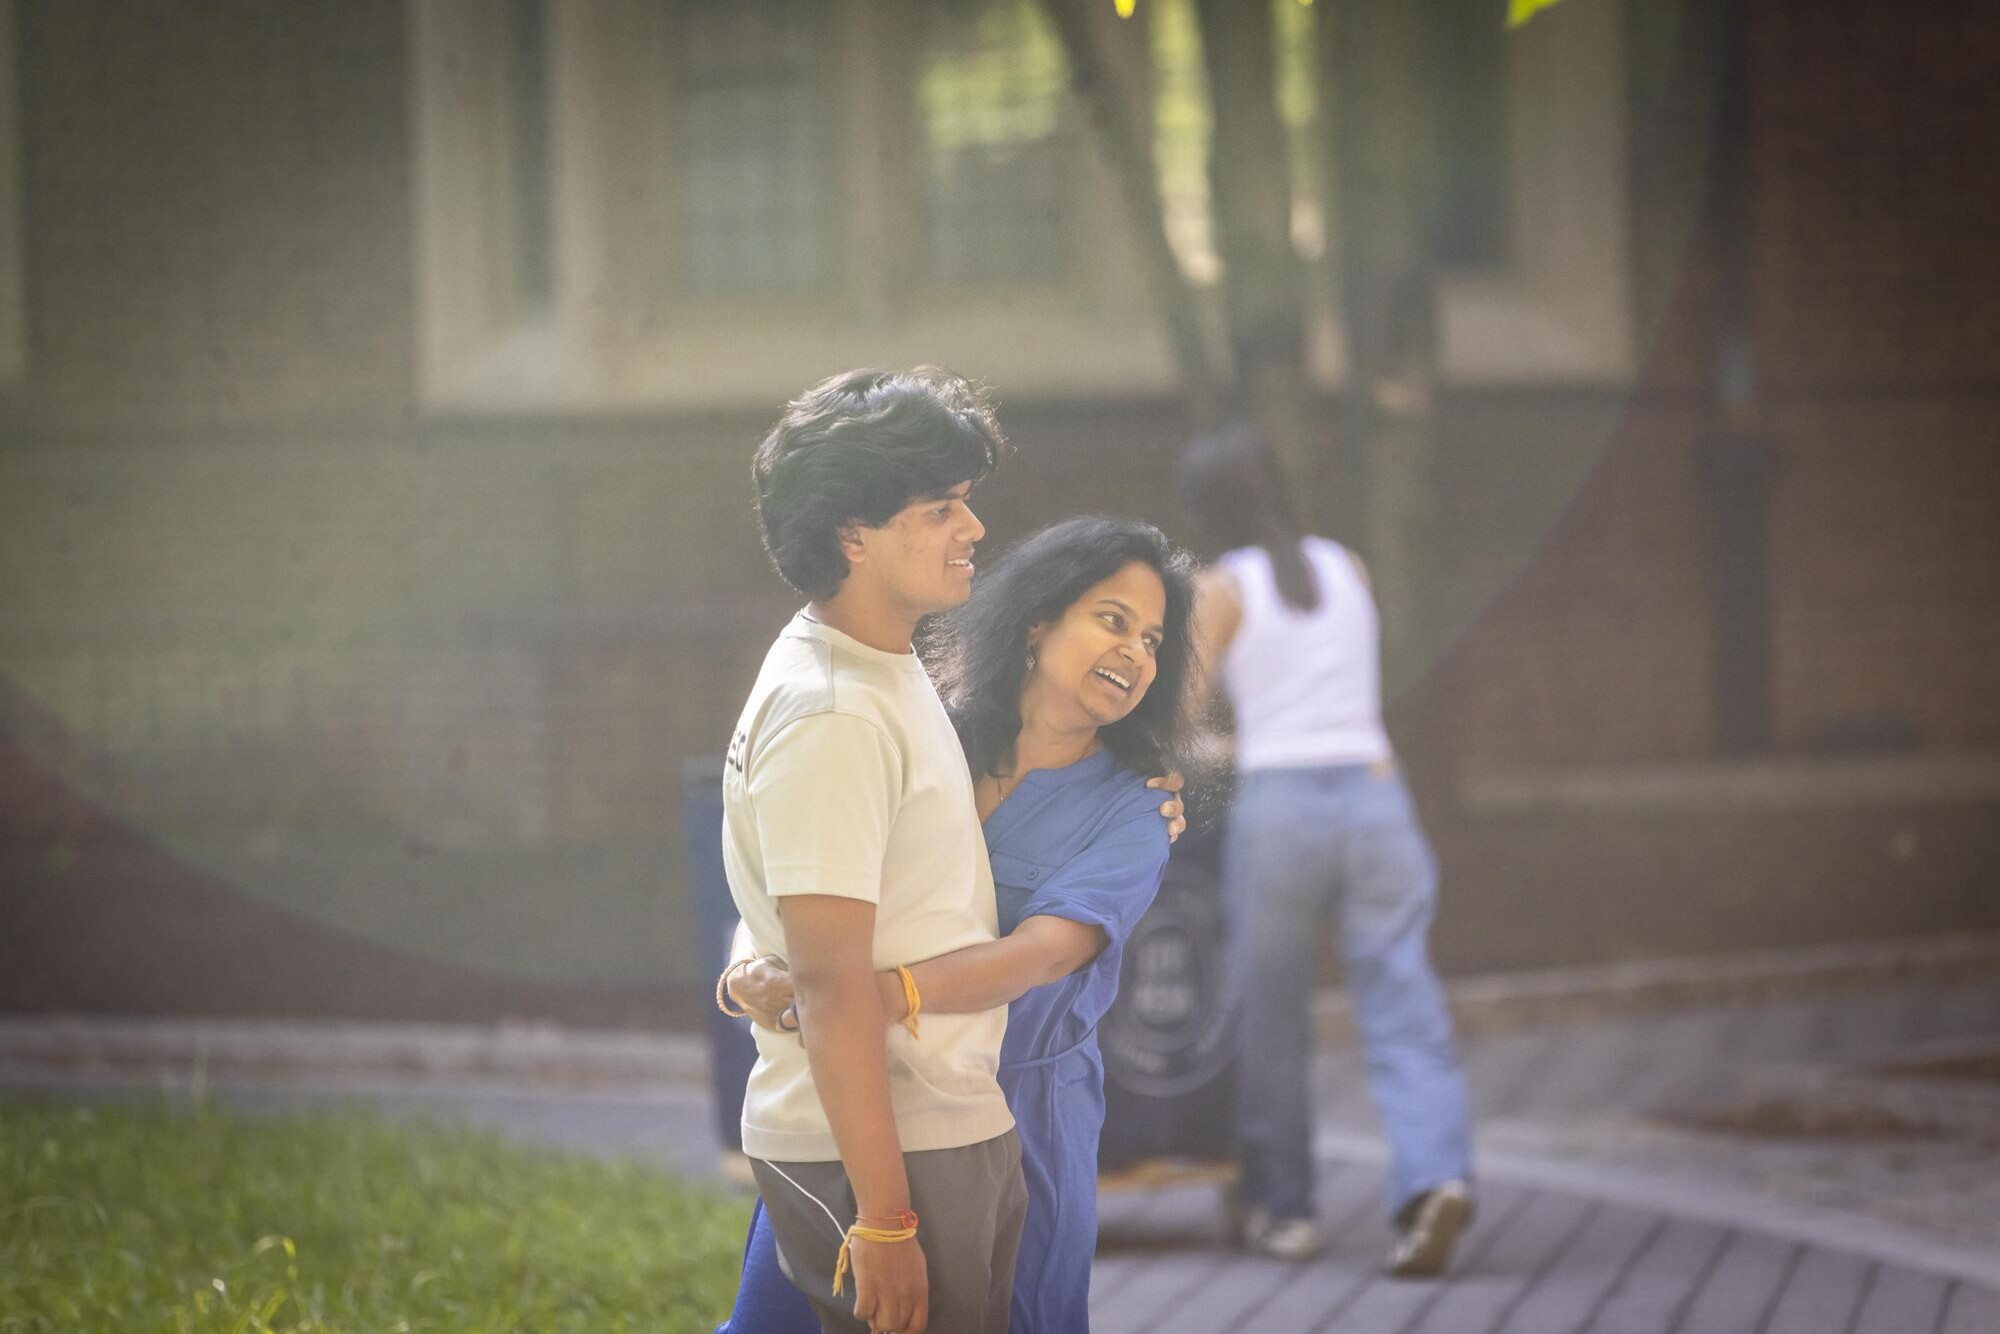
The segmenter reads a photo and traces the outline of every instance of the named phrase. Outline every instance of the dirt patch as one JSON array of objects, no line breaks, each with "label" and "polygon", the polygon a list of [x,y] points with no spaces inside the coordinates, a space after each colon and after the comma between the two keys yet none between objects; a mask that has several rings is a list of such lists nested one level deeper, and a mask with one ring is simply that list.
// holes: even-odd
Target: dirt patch
[{"label": "dirt patch", "polygon": [[1981,1056],[1894,1064],[1881,1067],[1884,1072],[1900,1076],[1986,1083],[2000,1089],[2000,1052]]},{"label": "dirt patch", "polygon": [[1938,1139],[1937,1132],[1911,1127],[1902,1119],[1875,1109],[1823,1109],[1782,1100],[1761,1100],[1733,1108],[1651,1112],[1639,1119],[1671,1129],[1772,1140],[1892,1138]]}]

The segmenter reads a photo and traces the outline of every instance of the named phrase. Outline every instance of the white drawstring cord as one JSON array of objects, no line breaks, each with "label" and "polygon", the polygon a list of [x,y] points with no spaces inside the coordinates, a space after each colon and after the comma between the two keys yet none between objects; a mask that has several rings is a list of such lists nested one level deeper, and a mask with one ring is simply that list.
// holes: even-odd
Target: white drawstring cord
[{"label": "white drawstring cord", "polygon": [[841,1226],[830,1208],[775,1164],[766,1160],[764,1165],[769,1167],[807,1198],[822,1209],[833,1225],[836,1235],[845,1237],[846,1229]]}]

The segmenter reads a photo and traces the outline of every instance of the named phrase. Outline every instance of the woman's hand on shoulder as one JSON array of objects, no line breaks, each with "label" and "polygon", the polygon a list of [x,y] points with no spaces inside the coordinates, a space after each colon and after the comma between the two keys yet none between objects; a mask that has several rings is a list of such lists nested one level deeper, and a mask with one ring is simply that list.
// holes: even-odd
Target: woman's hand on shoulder
[{"label": "woman's hand on shoulder", "polygon": [[792,978],[784,959],[775,955],[764,955],[736,971],[727,984],[730,995],[760,1026],[776,1031],[796,1031],[795,1015],[789,1014],[795,998]]},{"label": "woman's hand on shoulder", "polygon": [[1179,795],[1185,783],[1184,775],[1175,770],[1169,770],[1166,774],[1148,779],[1145,785],[1148,789],[1154,789],[1166,792],[1169,798],[1158,807],[1160,816],[1168,822],[1168,832],[1170,843],[1177,840],[1187,827],[1184,803]]}]

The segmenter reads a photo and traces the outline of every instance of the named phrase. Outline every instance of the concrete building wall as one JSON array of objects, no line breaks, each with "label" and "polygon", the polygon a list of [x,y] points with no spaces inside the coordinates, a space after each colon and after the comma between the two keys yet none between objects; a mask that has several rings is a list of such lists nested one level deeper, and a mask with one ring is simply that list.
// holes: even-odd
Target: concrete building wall
[{"label": "concrete building wall", "polygon": [[148,439],[245,423],[299,425],[391,420],[409,408],[413,383],[411,221],[402,7],[390,0],[302,8],[254,3],[128,5],[88,1],[16,4],[30,335],[26,392],[44,422],[61,433],[134,432]]}]

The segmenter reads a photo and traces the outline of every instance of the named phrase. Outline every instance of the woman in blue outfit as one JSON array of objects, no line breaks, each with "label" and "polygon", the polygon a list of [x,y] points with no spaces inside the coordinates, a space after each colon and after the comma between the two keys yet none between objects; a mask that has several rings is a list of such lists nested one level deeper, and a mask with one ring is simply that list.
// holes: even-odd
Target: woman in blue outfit
[{"label": "woman in blue outfit", "polygon": [[[1011,1003],[998,1077],[1017,1121],[1029,1206],[1015,1276],[1011,1326],[1015,1334],[1071,1334],[1088,1329],[1088,1286],[1096,1233],[1096,1160],[1105,1103],[1096,1025],[1115,997],[1123,942],[1155,896],[1168,854],[1168,831],[1144,777],[1172,766],[1185,727],[1193,579],[1191,562],[1156,529],[1138,521],[1093,517],[1060,522],[1027,539],[981,577],[969,601],[943,618],[925,645],[972,771],[995,881],[1001,940],[910,965],[926,1012],[971,1012]],[[759,1202],[728,1334],[811,1334],[818,1321],[785,1276]],[[779,961],[767,959],[736,975],[731,993],[764,1024],[791,1027],[789,978]],[[880,977],[887,1018],[901,1022],[907,1002],[894,972]]]}]

